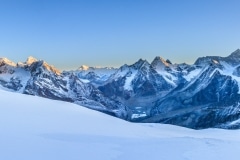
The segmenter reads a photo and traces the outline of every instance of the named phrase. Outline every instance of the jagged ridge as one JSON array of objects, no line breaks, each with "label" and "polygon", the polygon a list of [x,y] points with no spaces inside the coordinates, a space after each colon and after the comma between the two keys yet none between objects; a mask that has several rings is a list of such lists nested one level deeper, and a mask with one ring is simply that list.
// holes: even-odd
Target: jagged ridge
[{"label": "jagged ridge", "polygon": [[0,86],[4,89],[21,93],[35,95],[58,100],[62,100],[72,102],[116,116],[130,121],[139,122],[152,122],[173,124],[198,129],[213,127],[234,129],[240,127],[240,98],[239,94],[240,90],[240,50],[238,49],[227,57],[211,56],[198,58],[193,65],[184,64],[174,64],[169,60],[165,60],[158,56],[150,63],[146,60],[140,59],[135,63],[131,65],[124,65],[119,68],[104,67],[106,68],[82,66],[75,71],[67,71],[61,72],[53,66],[49,65],[44,61],[29,57],[26,62],[16,64],[5,58],[0,58]]}]

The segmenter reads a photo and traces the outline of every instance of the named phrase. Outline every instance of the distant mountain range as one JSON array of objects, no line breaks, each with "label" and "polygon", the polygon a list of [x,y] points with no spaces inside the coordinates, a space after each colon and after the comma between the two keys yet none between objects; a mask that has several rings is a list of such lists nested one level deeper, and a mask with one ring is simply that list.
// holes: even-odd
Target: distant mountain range
[{"label": "distant mountain range", "polygon": [[119,68],[106,68],[82,66],[74,71],[65,71],[61,72],[57,69],[44,61],[29,57],[26,62],[17,64],[5,58],[0,58],[0,88],[5,90],[38,96],[75,103],[99,111],[133,122],[162,123],[172,124],[196,129],[213,128],[217,128],[236,129],[240,127],[240,50],[238,49],[226,57],[214,56],[210,56],[198,58],[194,64],[190,65],[185,63],[179,64],[174,64],[169,60],[165,60],[160,57],[156,57],[151,63],[141,59],[131,65],[124,65]]}]

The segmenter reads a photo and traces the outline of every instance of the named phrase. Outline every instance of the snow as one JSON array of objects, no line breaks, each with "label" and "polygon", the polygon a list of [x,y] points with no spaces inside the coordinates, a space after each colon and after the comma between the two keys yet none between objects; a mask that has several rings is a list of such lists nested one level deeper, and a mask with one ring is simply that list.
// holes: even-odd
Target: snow
[{"label": "snow", "polygon": [[135,119],[143,117],[146,117],[147,115],[145,112],[144,113],[134,114],[131,115],[131,119]]},{"label": "snow", "polygon": [[42,64],[47,70],[52,72],[58,75],[62,74],[61,73],[61,71],[56,68],[52,65],[50,65],[44,61],[43,60],[43,64]]},{"label": "snow", "polygon": [[239,160],[240,140],[240,130],[224,130],[216,129],[198,130],[193,130],[175,126],[159,124],[150,124],[132,123],[119,119],[115,118],[99,112],[87,109],[77,105],[65,102],[52,100],[0,90],[0,97],[1,101],[0,110],[0,126],[1,130],[0,135],[0,159],[11,160],[21,159],[28,160],[51,160],[55,159],[60,160],[77,160],[81,159],[98,160],[130,160],[134,159],[139,160],[147,159],[156,160],[162,159],[163,160],[210,160],[214,159],[221,160],[229,159],[234,160]]},{"label": "snow", "polygon": [[113,74],[112,79],[116,79],[120,77],[124,77],[129,71],[130,73],[130,70],[129,66],[125,65],[123,66]]},{"label": "snow", "polygon": [[212,61],[214,64],[218,64],[220,63],[216,60],[212,60]]},{"label": "snow", "polygon": [[[126,78],[125,82],[124,86],[126,86],[123,88],[130,88],[131,90],[131,83],[129,77],[129,75],[133,77],[130,78],[134,78],[133,75],[134,77],[137,72],[137,70],[130,67],[126,64],[124,65],[117,70],[116,71],[115,73],[114,73],[109,77],[108,82],[114,81],[119,78],[125,77],[125,76],[127,77],[128,75],[128,81]],[[133,72],[134,74],[134,75],[132,74]]]},{"label": "snow", "polygon": [[133,90],[132,85],[132,81],[133,81],[135,77],[138,72],[137,70],[133,70],[133,71],[130,76],[127,76],[125,81],[124,88],[124,89],[129,91]]},{"label": "snow", "polygon": [[218,68],[215,69],[210,76],[210,77],[217,71],[221,72],[220,73],[220,74],[228,76],[231,76],[232,80],[233,79],[234,81],[235,79],[238,84],[239,89],[238,93],[240,93],[240,77],[234,75],[233,73],[235,69],[236,68],[240,66],[233,66],[225,62],[222,61],[220,62],[223,67],[223,68],[222,70]]},{"label": "snow", "polygon": [[200,73],[202,69],[196,69],[190,72],[186,75],[183,77],[188,81],[190,81],[198,75],[200,74],[198,73]]},{"label": "snow", "polygon": [[78,70],[72,72],[78,75],[81,80],[87,83],[91,81],[86,81],[84,80],[89,80],[84,77],[84,75],[85,77],[88,73],[93,72],[99,77],[98,80],[102,81],[106,81],[111,75],[117,71],[117,69],[112,67],[91,67],[84,65],[82,65],[82,66],[78,68]]},{"label": "snow", "polygon": [[90,81],[86,79],[79,78],[79,80],[83,82],[84,83],[89,83]]},{"label": "snow", "polygon": [[166,60],[161,57],[158,56],[156,57],[155,58],[152,62],[151,65],[155,68],[165,68],[167,65],[169,68],[170,65]]},{"label": "snow", "polygon": [[100,76],[101,77],[102,77],[106,75],[110,75],[114,73],[117,69],[112,67],[90,67],[83,65],[75,72],[79,72],[83,75],[85,75],[89,73],[89,72],[93,72]]},{"label": "snow", "polygon": [[161,70],[163,71],[158,71],[159,74],[163,76],[163,77],[166,81],[174,86],[175,86],[177,85],[173,82],[177,80],[177,78],[171,74],[166,71]]},{"label": "snow", "polygon": [[83,65],[79,67],[78,70],[88,70],[89,68],[89,66]]},{"label": "snow", "polygon": [[[30,73],[25,70],[21,68],[15,68],[7,67],[5,73],[1,73],[0,76],[0,81],[10,82],[11,80],[11,78],[15,78],[20,80],[22,85],[24,86],[18,91],[16,91],[22,93],[24,89],[27,84],[28,80],[29,80],[31,75],[30,74]],[[0,85],[1,88],[5,90],[11,90],[9,89],[5,88]],[[14,71],[14,73],[9,73],[10,70]]]},{"label": "snow", "polygon": [[16,66],[16,64],[8,59],[6,58],[0,58],[0,65],[2,63],[6,64],[10,66]]},{"label": "snow", "polygon": [[172,74],[165,70],[167,68],[165,67],[170,67],[172,70],[173,68],[170,63],[169,63],[166,61],[161,57],[156,57],[151,64],[153,67],[157,72],[159,74],[169,83],[174,86],[176,86],[176,84],[177,83],[173,82],[177,80],[177,77],[176,77]]},{"label": "snow", "polygon": [[38,61],[37,59],[31,56],[29,56],[26,61],[25,63],[28,65],[32,65],[31,64]]},{"label": "snow", "polygon": [[238,123],[240,123],[240,119],[236,120],[230,123],[230,125],[240,124]]}]

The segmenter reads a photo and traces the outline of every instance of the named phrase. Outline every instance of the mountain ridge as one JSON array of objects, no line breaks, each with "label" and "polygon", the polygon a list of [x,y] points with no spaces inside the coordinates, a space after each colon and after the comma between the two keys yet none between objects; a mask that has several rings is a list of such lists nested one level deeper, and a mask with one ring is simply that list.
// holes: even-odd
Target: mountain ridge
[{"label": "mountain ridge", "polygon": [[132,65],[124,65],[118,68],[104,67],[93,67],[83,66],[74,71],[60,71],[56,68],[43,60],[38,60],[30,55],[25,62],[14,63],[6,58],[0,58],[0,88],[10,91],[39,96],[47,98],[66,101],[78,104],[93,109],[130,121],[137,122],[160,123],[167,123],[196,129],[213,128],[222,128],[231,129],[240,128],[238,121],[240,118],[240,93],[240,50],[238,49],[226,57],[214,56],[199,57],[193,65],[183,63],[181,64],[172,64],[171,60],[166,60],[157,55],[151,63],[146,60],[140,59]]}]

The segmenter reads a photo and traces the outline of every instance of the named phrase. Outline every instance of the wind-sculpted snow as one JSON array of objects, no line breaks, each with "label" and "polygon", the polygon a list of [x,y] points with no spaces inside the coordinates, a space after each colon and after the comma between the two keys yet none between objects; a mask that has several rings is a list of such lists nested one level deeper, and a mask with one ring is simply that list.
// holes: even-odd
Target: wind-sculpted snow
[{"label": "wind-sculpted snow", "polygon": [[240,128],[240,122],[239,124],[240,114],[239,106],[240,100],[240,51],[239,49],[226,57],[214,56],[210,56],[198,58],[194,64],[190,65],[185,63],[175,64],[158,56],[150,63],[146,60],[140,59],[135,63],[131,65],[125,64],[119,68],[103,67],[94,67],[82,66],[75,71],[67,71],[61,72],[53,66],[44,61],[29,57],[26,62],[17,64],[5,58],[0,58],[0,88],[10,91],[39,96],[52,99],[65,101],[74,103],[112,115],[133,122],[166,123],[183,126],[196,129],[213,128],[219,128],[236,129]]}]

